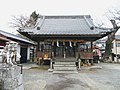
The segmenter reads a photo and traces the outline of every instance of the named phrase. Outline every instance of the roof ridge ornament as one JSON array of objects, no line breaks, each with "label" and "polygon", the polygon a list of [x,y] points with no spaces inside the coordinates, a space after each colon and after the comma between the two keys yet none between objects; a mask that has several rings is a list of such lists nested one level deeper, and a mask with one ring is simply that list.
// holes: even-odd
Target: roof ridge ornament
[{"label": "roof ridge ornament", "polygon": [[116,21],[112,19],[110,20],[112,24],[114,29],[118,30],[120,27],[120,26],[117,26]]},{"label": "roof ridge ornament", "polygon": [[42,26],[44,22],[45,18],[45,17],[44,15],[40,24],[40,26],[37,26],[37,30],[41,30],[40,29]]},{"label": "roof ridge ornament", "polygon": [[93,29],[94,31],[94,26],[87,20],[86,16],[83,16],[86,22],[92,31]]}]

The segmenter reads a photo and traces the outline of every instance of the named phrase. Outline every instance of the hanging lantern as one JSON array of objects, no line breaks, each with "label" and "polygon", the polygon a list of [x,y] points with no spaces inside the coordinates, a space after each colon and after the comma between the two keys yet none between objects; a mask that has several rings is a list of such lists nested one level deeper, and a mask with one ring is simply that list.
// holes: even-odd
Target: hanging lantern
[{"label": "hanging lantern", "polygon": [[57,40],[57,47],[59,47],[59,42]]},{"label": "hanging lantern", "polygon": [[76,42],[74,42],[74,46],[76,46]]},{"label": "hanging lantern", "polygon": [[65,45],[65,42],[63,40],[63,45]]},{"label": "hanging lantern", "polygon": [[54,46],[54,42],[52,42],[52,46]]},{"label": "hanging lantern", "polygon": [[72,46],[72,44],[70,40],[69,44],[71,48]]}]

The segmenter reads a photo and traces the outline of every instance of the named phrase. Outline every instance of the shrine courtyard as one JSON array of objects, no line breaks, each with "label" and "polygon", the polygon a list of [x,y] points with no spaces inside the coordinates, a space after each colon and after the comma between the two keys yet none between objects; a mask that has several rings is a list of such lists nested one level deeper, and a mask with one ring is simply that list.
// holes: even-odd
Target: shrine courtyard
[{"label": "shrine courtyard", "polygon": [[101,64],[96,64],[97,67],[102,67],[101,69],[99,68],[92,68],[92,69],[89,67],[82,67],[81,71],[75,74],[53,74],[52,72],[48,72],[47,69],[50,67],[46,66],[38,66],[35,64],[23,64],[23,81],[25,89],[26,90],[119,90],[120,88],[120,64],[110,63],[99,63]]}]

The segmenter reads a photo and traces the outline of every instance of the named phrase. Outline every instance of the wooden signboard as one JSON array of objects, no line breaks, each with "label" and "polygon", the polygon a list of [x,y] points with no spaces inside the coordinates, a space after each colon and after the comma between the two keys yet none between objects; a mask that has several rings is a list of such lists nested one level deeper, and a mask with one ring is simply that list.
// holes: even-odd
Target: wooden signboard
[{"label": "wooden signboard", "polygon": [[93,59],[93,52],[80,52],[80,59]]}]

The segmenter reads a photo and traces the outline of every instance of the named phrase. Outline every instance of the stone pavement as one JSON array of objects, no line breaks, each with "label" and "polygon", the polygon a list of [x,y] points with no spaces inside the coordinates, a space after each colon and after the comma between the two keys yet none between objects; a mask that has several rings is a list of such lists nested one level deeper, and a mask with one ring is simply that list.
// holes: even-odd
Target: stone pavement
[{"label": "stone pavement", "polygon": [[25,90],[43,90],[46,84],[46,81],[44,80],[38,80],[34,81],[31,81],[33,82],[29,81],[27,83],[26,82],[24,86]]},{"label": "stone pavement", "polygon": [[[25,69],[23,71],[23,79],[25,90],[119,90],[120,86],[120,64],[104,63],[100,63],[102,64],[98,64],[90,69],[92,67],[82,67],[82,70],[77,74],[53,74],[52,72],[48,72],[46,67],[46,70],[41,68]],[[31,67],[31,66],[32,65],[25,65],[25,67]],[[33,63],[32,68],[34,65]],[[36,65],[35,66],[36,68]]]},{"label": "stone pavement", "polygon": [[22,64],[23,66],[24,71],[25,69],[29,69],[33,67],[38,67],[40,66],[34,63],[24,63]]},{"label": "stone pavement", "polygon": [[[44,90],[44,88],[46,84],[46,80],[42,80],[45,78],[43,77],[47,75],[43,75],[46,73],[50,73],[46,70],[49,68],[49,66],[45,66],[47,68],[45,71],[44,68],[41,69],[40,67],[42,66],[40,66],[34,63],[26,63],[21,65],[23,65],[23,81],[25,82],[23,82],[25,90]],[[45,67],[43,65],[42,67]],[[31,69],[34,68],[36,69]],[[37,68],[38,66],[38,70]]]}]

